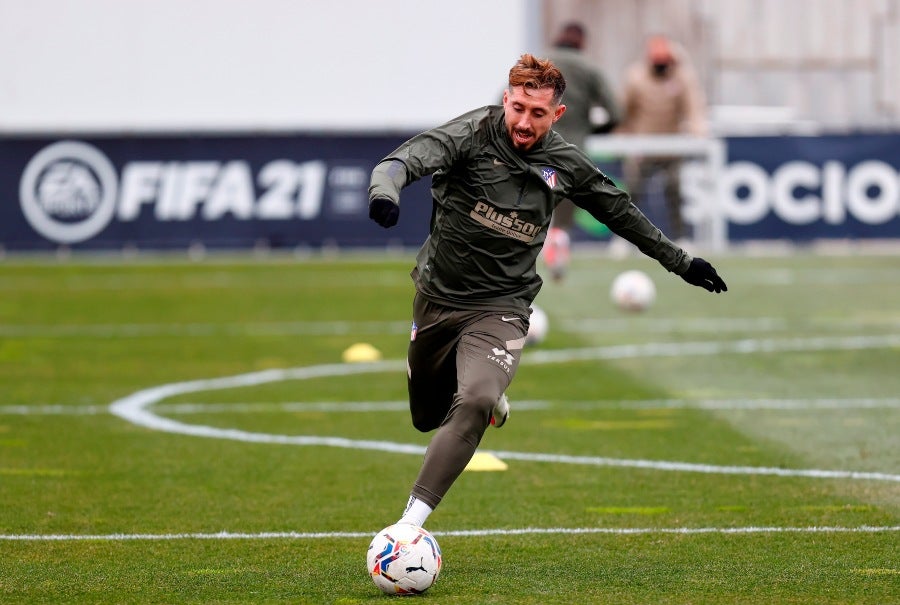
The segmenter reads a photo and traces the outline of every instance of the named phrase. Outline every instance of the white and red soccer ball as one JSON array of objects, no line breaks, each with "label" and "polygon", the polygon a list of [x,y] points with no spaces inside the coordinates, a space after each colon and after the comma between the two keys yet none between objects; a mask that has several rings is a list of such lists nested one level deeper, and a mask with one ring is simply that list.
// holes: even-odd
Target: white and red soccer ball
[{"label": "white and red soccer ball", "polygon": [[435,583],[442,566],[442,557],[440,547],[432,534],[423,528],[410,524],[400,523],[386,527],[375,535],[370,544],[367,555],[367,565],[370,576],[377,587],[387,594],[409,595],[423,593]]}]

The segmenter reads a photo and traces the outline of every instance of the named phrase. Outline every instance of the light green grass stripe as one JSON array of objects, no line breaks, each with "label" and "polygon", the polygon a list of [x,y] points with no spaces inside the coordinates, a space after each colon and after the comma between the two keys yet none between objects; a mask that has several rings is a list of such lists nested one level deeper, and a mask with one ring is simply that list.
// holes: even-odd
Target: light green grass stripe
[{"label": "light green grass stripe", "polygon": [[621,515],[644,515],[649,516],[663,514],[670,512],[669,507],[660,506],[656,507],[644,506],[625,507],[623,506],[606,506],[604,507],[589,507],[585,510],[591,513]]},{"label": "light green grass stripe", "polygon": [[213,337],[218,336],[270,336],[301,335],[320,336],[354,334],[402,334],[410,331],[409,321],[297,321],[291,322],[204,323],[160,324],[156,323],[136,324],[104,324],[22,325],[0,324],[0,337],[13,338],[132,338],[168,336]]}]

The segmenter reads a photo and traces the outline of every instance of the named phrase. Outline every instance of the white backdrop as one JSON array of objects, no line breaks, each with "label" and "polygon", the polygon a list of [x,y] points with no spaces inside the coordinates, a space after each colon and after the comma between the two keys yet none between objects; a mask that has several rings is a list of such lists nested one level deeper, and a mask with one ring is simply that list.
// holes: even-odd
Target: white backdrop
[{"label": "white backdrop", "polygon": [[472,108],[496,101],[509,69],[521,52],[538,50],[539,0],[313,0],[0,0],[0,131],[156,130],[417,129],[435,125]]}]

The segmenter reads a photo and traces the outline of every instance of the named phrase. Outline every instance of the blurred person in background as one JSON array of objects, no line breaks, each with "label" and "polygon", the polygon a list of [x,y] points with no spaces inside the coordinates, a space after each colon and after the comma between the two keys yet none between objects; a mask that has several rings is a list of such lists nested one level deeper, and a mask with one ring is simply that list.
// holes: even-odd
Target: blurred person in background
[{"label": "blurred person in background", "polygon": [[[583,53],[586,37],[585,27],[581,23],[571,22],[562,27],[552,49],[546,55],[563,74],[566,84],[564,103],[567,108],[564,115],[552,128],[566,140],[584,150],[586,140],[589,135],[609,132],[618,125],[621,119],[621,113],[613,90],[604,74]],[[543,260],[555,282],[562,280],[567,270],[570,254],[570,233],[574,220],[575,206],[570,200],[564,200],[555,210],[543,250]]]},{"label": "blurred person in background", "polygon": [[[705,137],[708,133],[706,101],[695,72],[682,48],[663,35],[654,35],[647,40],[644,57],[626,70],[623,99],[623,120],[618,131],[624,134],[653,135],[685,134]],[[663,190],[668,220],[667,233],[678,242],[687,236],[682,215],[682,203],[680,179],[681,160],[676,157],[631,157],[624,162],[626,184],[633,202],[639,206],[645,203],[649,185],[654,176],[659,175],[663,178]]]},{"label": "blurred person in background", "polygon": [[412,307],[413,320],[407,358],[407,381],[412,426],[423,433],[435,430],[400,521],[421,527],[472,458],[488,426],[503,426],[511,410],[505,393],[517,370],[529,325],[530,307],[543,283],[535,268],[554,209],[567,198],[687,282],[717,293],[728,289],[709,262],[691,256],[674,244],[646,218],[581,149],[567,142],[551,128],[567,110],[562,101],[566,80],[551,61],[524,54],[510,71],[502,106],[484,106],[411,138],[383,159],[372,172],[369,190],[369,217],[386,229],[399,222],[401,190],[415,181],[431,174],[432,212],[430,233],[420,250],[411,274],[416,290]]}]

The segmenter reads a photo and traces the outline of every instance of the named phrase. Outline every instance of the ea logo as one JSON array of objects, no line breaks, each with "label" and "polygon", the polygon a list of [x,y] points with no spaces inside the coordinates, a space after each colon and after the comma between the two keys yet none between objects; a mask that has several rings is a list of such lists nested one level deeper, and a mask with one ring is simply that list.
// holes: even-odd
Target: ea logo
[{"label": "ea logo", "polygon": [[87,240],[103,230],[110,221],[115,211],[117,196],[117,175],[114,167],[105,155],[91,145],[73,141],[62,141],[48,146],[34,156],[24,170],[20,183],[20,202],[24,215],[33,228],[46,238],[59,243],[75,243]]}]

